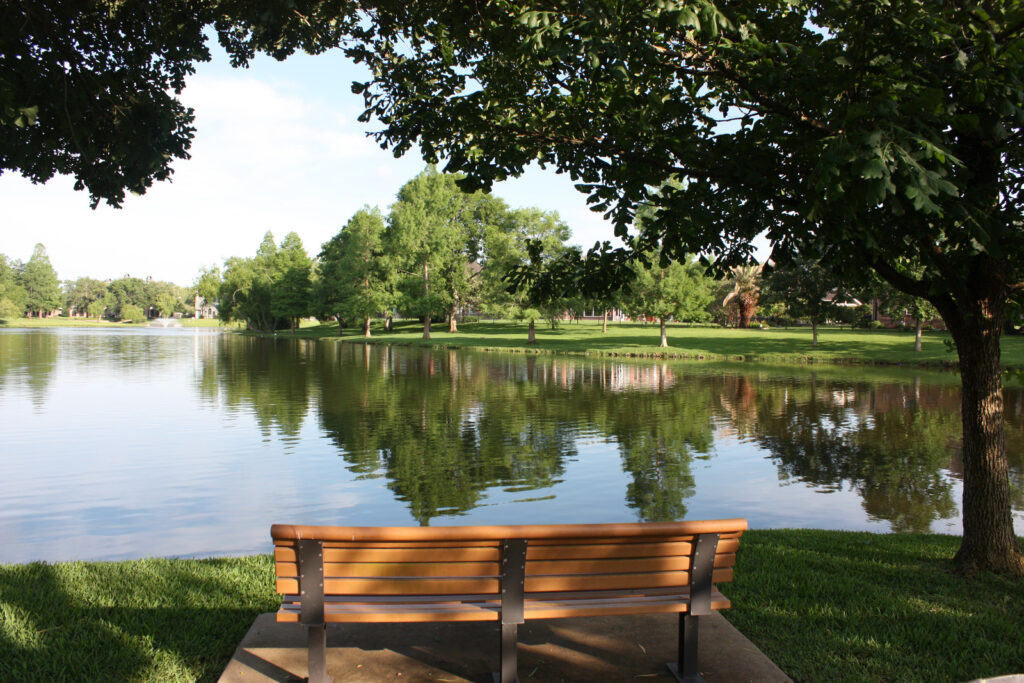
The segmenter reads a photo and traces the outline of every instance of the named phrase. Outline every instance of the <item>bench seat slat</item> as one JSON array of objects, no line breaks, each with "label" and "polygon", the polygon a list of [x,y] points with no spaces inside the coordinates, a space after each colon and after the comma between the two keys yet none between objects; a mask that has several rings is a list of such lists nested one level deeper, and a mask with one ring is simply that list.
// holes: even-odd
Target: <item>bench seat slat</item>
[{"label": "bench seat slat", "polygon": [[[498,562],[500,558],[500,550],[497,546],[491,547],[461,547],[453,548],[428,546],[409,548],[372,548],[362,547],[340,548],[324,547],[324,561],[328,563],[335,562],[430,562],[434,561],[453,562]],[[293,563],[298,561],[297,552],[294,548],[279,546],[275,549],[275,561]]]},{"label": "bench seat slat", "polygon": [[[324,577],[324,591],[326,595],[337,594],[359,594],[376,595],[383,594],[406,595],[421,595],[428,594],[437,595],[471,593],[497,594],[500,589],[498,579],[493,577],[421,578],[391,578],[379,579],[369,578],[331,579]],[[277,578],[277,593],[299,593],[299,579]]]},{"label": "bench seat slat", "polygon": [[[328,578],[425,577],[498,577],[500,573],[500,565],[496,562],[470,562],[436,563],[418,562],[414,563],[402,562],[356,562],[337,563],[327,562],[324,566],[324,575]],[[284,563],[278,562],[276,566],[277,575],[283,577],[298,577],[298,565],[294,563]]]}]

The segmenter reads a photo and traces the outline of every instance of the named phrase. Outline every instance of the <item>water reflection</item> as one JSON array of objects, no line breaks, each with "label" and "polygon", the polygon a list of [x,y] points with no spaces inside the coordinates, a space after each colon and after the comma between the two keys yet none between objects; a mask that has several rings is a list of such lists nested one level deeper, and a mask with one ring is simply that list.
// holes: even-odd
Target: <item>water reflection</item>
[{"label": "water reflection", "polygon": [[290,437],[283,440],[285,444],[294,444],[309,410],[309,402],[313,384],[311,376],[311,356],[315,345],[308,341],[283,341],[254,338],[221,336],[215,339],[217,352],[202,364],[196,382],[200,398],[209,405],[223,406],[229,414],[238,411],[251,412],[266,440],[275,434]]},{"label": "water reflection", "polygon": [[853,488],[862,497],[864,509],[871,518],[889,521],[893,531],[927,531],[935,520],[955,517],[957,513],[949,471],[959,448],[960,423],[958,412],[949,405],[957,399],[949,389],[934,389],[931,397],[938,399],[932,409],[921,408],[918,393],[909,402],[902,386],[873,387],[816,382],[813,377],[809,383],[786,388],[782,391],[758,391],[766,395],[764,409],[758,411],[756,440],[770,452],[783,480],[796,480],[814,485],[822,492],[842,490],[845,485]]},{"label": "water reflection", "polygon": [[[660,365],[509,355],[491,356],[352,345],[300,345],[249,339],[240,355],[235,340],[225,340],[212,371],[216,385],[203,381],[205,396],[215,387],[235,410],[246,404],[262,426],[295,435],[309,405],[314,405],[322,432],[328,436],[351,472],[363,479],[381,479],[420,524],[474,510],[493,491],[546,493],[564,481],[567,462],[577,459],[580,441],[595,440],[619,451],[625,481],[624,502],[642,520],[680,519],[688,515],[687,503],[696,493],[695,463],[716,458],[716,439],[731,438],[760,449],[775,466],[780,485],[803,485],[823,494],[851,491],[858,495],[867,519],[887,522],[892,531],[928,531],[936,521],[956,519],[959,468],[959,393],[954,383],[928,384],[912,374],[906,382],[868,382],[804,371],[780,375],[691,365]],[[1021,502],[1020,392],[1007,390],[1009,447],[1018,508]]]},{"label": "water reflection", "polygon": [[9,388],[13,391],[20,387],[25,389],[32,404],[38,408],[45,404],[46,397],[56,365],[58,352],[57,337],[52,334],[40,334],[23,330],[0,330],[0,389]]},{"label": "water reflection", "polygon": [[[97,547],[97,528],[118,530],[104,557],[265,551],[266,531],[274,522],[346,524],[594,522],[747,516],[754,527],[793,526],[904,531],[957,531],[961,483],[959,393],[956,375],[861,368],[759,368],[747,365],[631,363],[607,359],[470,353],[274,340],[176,330],[130,331],[0,331],[0,430],[5,434],[0,485],[0,536],[15,540],[0,550],[0,562],[72,558]],[[1018,533],[1024,533],[1024,396],[1013,387],[1006,391],[1007,449]]]},{"label": "water reflection", "polygon": [[386,477],[390,489],[407,504],[414,519],[424,525],[437,516],[463,513],[477,506],[484,491],[497,485],[512,493],[550,487],[560,481],[566,458],[574,457],[576,428],[570,421],[551,419],[544,396],[550,389],[546,386],[500,379],[501,366],[477,367],[471,358],[425,352],[394,353],[387,348],[345,346],[333,348],[334,353],[318,353],[317,366],[321,389],[319,405],[321,424],[353,471],[364,477]]}]

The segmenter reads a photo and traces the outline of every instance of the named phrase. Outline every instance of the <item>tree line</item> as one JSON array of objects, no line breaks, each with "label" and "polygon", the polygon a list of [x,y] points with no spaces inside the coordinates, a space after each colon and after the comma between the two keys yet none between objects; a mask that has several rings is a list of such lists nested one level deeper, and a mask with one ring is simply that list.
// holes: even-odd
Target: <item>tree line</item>
[{"label": "tree line", "polygon": [[131,321],[141,321],[151,317],[194,314],[194,289],[169,282],[138,278],[127,275],[117,279],[100,280],[86,276],[61,282],[49,259],[44,244],[36,244],[29,260],[23,263],[0,253],[0,318],[35,317],[47,317],[61,311],[63,315]]},{"label": "tree line", "polygon": [[[423,337],[429,340],[433,322],[444,322],[449,332],[457,332],[459,316],[467,312],[528,322],[528,342],[535,342],[535,322],[591,313],[607,319],[613,309],[635,320],[659,322],[662,346],[667,346],[666,323],[670,321],[738,326],[810,323],[816,345],[818,326],[833,321],[855,324],[870,314],[866,306],[842,305],[860,301],[875,301],[878,312],[901,320],[909,312],[921,324],[935,316],[922,300],[903,295],[876,278],[854,288],[839,275],[811,261],[780,266],[736,266],[717,279],[710,274],[709,263],[690,255],[675,261],[655,247],[630,265],[629,277],[617,288],[602,293],[540,287],[526,280],[513,287],[514,276],[528,270],[540,252],[539,275],[585,259],[579,247],[568,245],[570,227],[555,213],[533,208],[512,208],[499,198],[481,191],[465,192],[458,186],[462,177],[429,167],[401,187],[387,216],[375,207],[362,207],[312,258],[296,233],[290,231],[278,245],[268,231],[253,257],[231,257],[220,267],[203,269],[195,284],[200,296],[218,303],[220,317],[262,332],[296,328],[301,318],[312,316],[356,328],[370,338],[372,320],[381,319],[389,331],[396,316],[423,320]],[[639,225],[657,210],[653,205],[636,217]]]}]

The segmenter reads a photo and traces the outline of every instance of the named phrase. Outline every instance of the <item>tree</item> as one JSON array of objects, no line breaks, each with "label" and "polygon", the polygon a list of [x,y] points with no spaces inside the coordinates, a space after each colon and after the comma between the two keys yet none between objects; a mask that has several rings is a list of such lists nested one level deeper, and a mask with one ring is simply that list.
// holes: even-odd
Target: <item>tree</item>
[{"label": "tree", "polygon": [[17,282],[25,291],[25,306],[26,314],[30,315],[34,313],[40,317],[58,308],[61,303],[61,293],[59,279],[49,260],[44,246],[40,243],[35,245],[31,258],[24,266],[18,275]]},{"label": "tree", "polygon": [[201,302],[204,301],[210,304],[214,303],[217,299],[223,279],[220,268],[216,266],[209,266],[211,267],[201,269],[193,284],[193,287],[196,293],[195,308],[195,317],[200,317]]},{"label": "tree", "polygon": [[101,201],[120,207],[126,190],[141,194],[157,180],[169,179],[174,159],[187,159],[193,131],[193,112],[173,97],[183,89],[186,76],[194,73],[194,62],[209,60],[203,29],[213,18],[213,4],[183,0],[129,0],[125,2],[91,0],[69,4],[58,0],[4,3],[0,35],[0,172],[11,169],[39,184],[58,174],[74,176],[76,190],[87,190],[93,208]]},{"label": "tree", "polygon": [[230,257],[225,263],[223,277],[218,297],[219,303],[218,315],[223,321],[243,320],[248,328],[265,332],[272,332],[279,328],[282,322],[274,316],[271,310],[274,264],[277,249],[272,234],[269,230],[265,235],[255,257],[248,259],[237,257]]},{"label": "tree", "polygon": [[4,255],[0,253],[0,317],[6,318],[21,317],[24,313],[27,294],[24,289],[17,281],[18,274],[22,267],[20,263],[10,260]]},{"label": "tree", "polygon": [[142,279],[125,275],[124,277],[111,281],[107,286],[107,293],[104,298],[107,307],[111,316],[115,318],[125,318],[122,308],[130,305],[146,311],[152,304],[146,285]]},{"label": "tree", "polygon": [[911,295],[896,289],[883,280],[876,278],[871,289],[872,295],[878,300],[880,311],[902,323],[905,317],[909,315],[915,322],[915,341],[914,350],[918,352],[922,351],[922,337],[923,325],[925,321],[939,316],[938,311],[925,299]]},{"label": "tree", "polygon": [[317,288],[320,309],[340,320],[361,320],[365,337],[370,338],[370,319],[389,307],[392,299],[391,279],[383,251],[386,226],[384,218],[377,208],[364,207],[355,213],[337,235],[323,245],[319,258],[319,278]]},{"label": "tree", "polygon": [[120,309],[119,318],[124,321],[131,322],[144,322],[147,318],[145,311],[140,307],[134,304],[129,303],[124,305]]},{"label": "tree", "polygon": [[668,347],[666,321],[670,318],[682,321],[702,321],[708,318],[706,309],[712,298],[712,283],[704,274],[705,268],[690,256],[683,262],[675,261],[662,265],[660,253],[649,254],[645,261],[637,261],[635,265],[636,277],[624,301],[625,308],[636,316],[652,316],[658,319],[660,327],[660,344],[662,348]]},{"label": "tree", "polygon": [[436,167],[430,167],[405,184],[399,191],[396,203],[392,206],[387,233],[388,250],[396,262],[399,279],[398,285],[404,296],[403,309],[423,317],[423,339],[430,339],[431,316],[444,312],[448,315],[450,331],[455,331],[455,311],[470,292],[472,276],[466,266],[477,258],[484,223],[489,213],[487,201],[481,193],[464,193],[456,184],[457,178],[437,171]]},{"label": "tree", "polygon": [[63,286],[64,294],[64,305],[68,314],[74,313],[90,315],[89,309],[94,302],[102,301],[107,291],[107,286],[105,282],[90,277],[82,277],[72,281],[66,281]]},{"label": "tree", "polygon": [[785,305],[786,313],[795,318],[805,319],[812,325],[812,346],[818,346],[818,326],[827,322],[830,314],[836,312],[836,302],[845,297],[845,291],[841,279],[816,262],[804,259],[796,259],[783,266],[773,268],[765,279],[763,291],[765,302],[770,303],[781,303]]},{"label": "tree", "polygon": [[[967,573],[981,568],[1024,575],[1024,556],[1013,532],[998,346],[1009,304],[1024,287],[1024,237],[1020,223],[1024,166],[1023,11],[1016,0],[993,0],[984,4],[830,0],[732,3],[551,0],[466,5],[435,0],[380,3],[369,2],[270,5],[227,2],[175,21],[159,21],[182,7],[127,3],[124,15],[105,5],[61,9],[56,32],[49,12],[4,23],[0,80],[29,81],[30,87],[2,94],[3,126],[35,126],[28,95],[36,84],[59,114],[63,78],[81,64],[101,64],[97,88],[76,80],[74,91],[112,104],[134,87],[151,96],[151,111],[176,124],[186,118],[166,91],[188,72],[188,59],[203,58],[203,11],[217,9],[216,30],[236,65],[245,65],[258,49],[281,59],[299,48],[315,54],[337,46],[368,67],[372,79],[352,86],[365,97],[363,120],[380,119],[377,141],[401,155],[416,145],[427,162],[446,159],[446,171],[466,173],[461,187],[481,190],[538,160],[569,175],[625,237],[637,209],[669,179],[678,183],[659,197],[664,209],[637,240],[662,245],[673,258],[702,252],[723,269],[750,261],[755,236],[765,231],[779,266],[795,254],[818,258],[841,274],[872,269],[900,290],[928,300],[938,309],[957,347],[962,384],[964,481],[963,539],[955,561]],[[33,164],[56,164],[72,146],[71,137],[42,126],[17,141],[17,159],[3,164],[31,177]],[[119,128],[109,143],[88,148],[112,194],[133,182],[119,174],[121,155],[141,147]],[[583,264],[616,270],[629,259],[602,245]],[[151,178],[167,170],[167,145],[143,146]],[[138,19],[120,32],[106,17]],[[172,125],[166,140],[179,141],[191,134]],[[894,267],[900,259],[910,259],[917,276]],[[92,47],[91,36],[108,34],[111,41]],[[122,52],[135,59],[122,69]]]},{"label": "tree", "polygon": [[[963,538],[955,560],[963,572],[985,569],[1024,575],[1024,558],[1013,530],[1003,421],[999,343],[1008,304],[1024,286],[1024,233],[1020,228],[1024,158],[1023,21],[1019,2],[999,0],[982,4],[827,0],[714,4],[708,0],[668,3],[553,0],[474,5],[423,0],[398,4],[360,3],[362,22],[347,5],[336,23],[308,26],[308,17],[279,12],[236,16],[234,54],[244,62],[247,50],[263,49],[276,55],[298,47],[314,51],[344,43],[348,54],[369,67],[372,79],[352,86],[365,97],[364,119],[379,118],[378,142],[402,154],[416,144],[427,161],[447,160],[446,170],[463,172],[467,189],[485,188],[539,159],[576,178],[592,204],[616,222],[616,232],[625,237],[635,212],[669,179],[678,183],[658,196],[664,209],[638,239],[661,243],[670,256],[704,252],[724,268],[750,261],[753,238],[765,230],[777,265],[800,253],[844,274],[873,269],[898,289],[930,301],[940,313],[957,346],[962,382],[964,479]],[[920,275],[909,275],[894,266],[909,257]]]},{"label": "tree", "polygon": [[484,236],[484,251],[480,276],[480,288],[483,310],[495,316],[528,321],[528,344],[536,344],[535,321],[543,318],[552,305],[558,306],[558,299],[548,300],[543,296],[531,298],[530,293],[524,289],[509,291],[508,278],[516,269],[525,265],[529,259],[528,247],[532,243],[540,243],[546,258],[552,258],[565,251],[565,242],[570,236],[569,226],[554,212],[545,212],[535,208],[506,210],[500,219],[487,225]]},{"label": "tree", "polygon": [[761,267],[757,265],[738,265],[730,267],[729,283],[733,286],[722,302],[723,307],[732,308],[734,312],[730,317],[736,321],[736,327],[743,329],[748,328],[751,320],[756,312],[758,307],[760,292],[759,280],[761,275]]},{"label": "tree", "polygon": [[282,241],[271,262],[271,271],[272,285],[271,312],[273,316],[288,321],[293,332],[298,328],[298,319],[308,315],[312,291],[311,274],[312,262],[305,250],[297,233],[289,232]]}]

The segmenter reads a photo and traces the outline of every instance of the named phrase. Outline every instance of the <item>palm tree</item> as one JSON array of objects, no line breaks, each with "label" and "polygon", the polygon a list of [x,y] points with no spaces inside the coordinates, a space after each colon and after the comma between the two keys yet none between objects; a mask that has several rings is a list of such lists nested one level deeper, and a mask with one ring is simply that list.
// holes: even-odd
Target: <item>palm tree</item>
[{"label": "palm tree", "polygon": [[759,282],[763,265],[755,265],[745,266],[733,266],[730,270],[730,278],[733,288],[722,302],[727,308],[730,304],[736,309],[738,318],[737,327],[746,329],[757,309],[760,290]]}]

